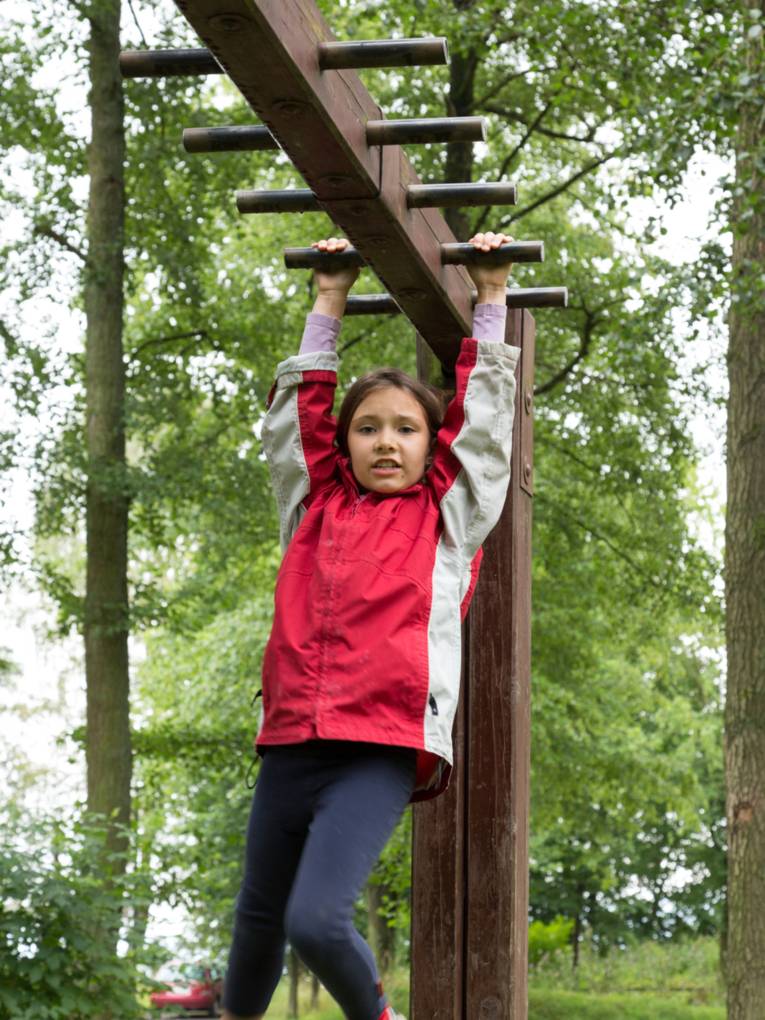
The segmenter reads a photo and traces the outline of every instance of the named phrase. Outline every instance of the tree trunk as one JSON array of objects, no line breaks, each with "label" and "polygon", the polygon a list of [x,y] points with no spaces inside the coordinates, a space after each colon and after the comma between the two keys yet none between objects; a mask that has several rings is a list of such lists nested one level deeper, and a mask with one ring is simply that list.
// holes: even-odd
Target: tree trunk
[{"label": "tree trunk", "polygon": [[[120,0],[96,0],[88,6],[90,98],[92,129],[89,153],[88,258],[84,291],[86,321],[86,437],[87,459],[86,533],[86,590],[84,627],[87,698],[86,745],[88,810],[109,820],[108,852],[126,848],[124,828],[129,823],[131,766],[128,673],[127,524],[128,507],[125,468],[124,403],[125,379],[122,347],[124,208],[123,170],[125,147],[122,84],[118,65]],[[110,860],[112,872],[124,869],[124,862]]]},{"label": "tree trunk", "polygon": [[572,942],[572,970],[577,970],[579,963],[581,942],[583,931],[583,914],[584,906],[583,902],[584,888],[583,883],[577,883],[577,909],[574,921],[574,925],[571,938]]},{"label": "tree trunk", "polygon": [[[473,111],[475,73],[478,65],[478,57],[474,48],[466,51],[456,51],[452,53],[449,67],[450,83],[447,101],[447,112],[449,116],[469,116]],[[444,178],[445,182],[468,182],[472,181],[473,159],[473,142],[449,144],[447,148]],[[466,211],[461,208],[447,208],[444,212],[445,219],[457,239],[466,241],[470,233],[470,220]]]},{"label": "tree trunk", "polygon": [[[725,568],[728,677],[725,729],[728,845],[728,919],[726,960],[729,1020],[760,1020],[765,1002],[765,281],[765,182],[762,175],[765,144],[762,117],[763,34],[746,37],[745,61],[751,92],[740,104],[736,151],[736,183],[738,191],[734,207],[733,292],[729,325],[729,393],[727,439],[727,502]],[[746,17],[745,26],[760,26],[765,18],[765,0],[748,0],[743,7],[762,12],[760,21]]]},{"label": "tree trunk", "polygon": [[301,964],[297,954],[290,945],[288,959],[289,985],[288,1006],[287,1015],[290,1020],[295,1020],[299,1015],[299,999],[298,995]]},{"label": "tree trunk", "polygon": [[311,974],[311,985],[310,1008],[312,1012],[318,1011],[319,1005],[320,983],[318,978],[315,974]]},{"label": "tree trunk", "polygon": [[385,916],[381,913],[385,889],[384,885],[368,882],[366,889],[366,895],[369,930],[369,942],[376,959],[381,975],[387,975],[392,969],[395,952],[395,930],[388,925]]}]

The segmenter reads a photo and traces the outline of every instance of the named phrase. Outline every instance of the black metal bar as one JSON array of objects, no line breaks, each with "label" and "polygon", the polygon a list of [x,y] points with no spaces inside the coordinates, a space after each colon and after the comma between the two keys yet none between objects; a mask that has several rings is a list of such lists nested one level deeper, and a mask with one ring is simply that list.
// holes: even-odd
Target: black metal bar
[{"label": "black metal bar", "polygon": [[520,263],[539,262],[544,261],[544,245],[542,241],[514,241],[486,252],[475,248],[471,243],[450,243],[441,245],[442,261],[443,265],[457,265],[478,264],[482,263],[491,265],[502,264],[506,262]]},{"label": "black metal bar", "polygon": [[366,264],[358,251],[352,247],[348,247],[344,251],[331,253],[323,252],[313,248],[284,248],[284,262],[287,269],[320,269],[326,272],[352,267],[361,267]]},{"label": "black metal bar", "polygon": [[486,137],[485,119],[481,117],[452,117],[450,118],[420,118],[400,120],[369,120],[366,125],[366,136],[368,145],[399,145],[415,143],[485,141]]},{"label": "black metal bar", "polygon": [[346,42],[324,42],[319,44],[319,65],[322,70],[352,68],[413,66],[448,64],[447,40],[442,37],[427,37],[423,38],[392,40],[370,40]]},{"label": "black metal bar", "polygon": [[515,183],[458,183],[427,185],[410,185],[407,189],[407,204],[409,208],[440,207],[462,207],[492,205],[512,205],[516,203],[517,191]]},{"label": "black metal bar", "polygon": [[276,150],[281,147],[266,126],[246,126],[235,126],[195,128],[188,128],[183,130],[183,145],[186,152],[197,153],[232,151]]},{"label": "black metal bar", "polygon": [[347,299],[345,311],[345,315],[365,315],[400,314],[401,310],[393,298],[387,292],[382,294],[352,295]]},{"label": "black metal bar", "polygon": [[[541,287],[539,288],[508,288],[506,292],[506,304],[508,308],[564,308],[568,306],[568,291],[566,287]],[[401,310],[390,294],[375,294],[373,295],[352,295],[347,299],[345,315],[388,314],[398,314]],[[477,293],[473,292],[472,301],[476,303]]]},{"label": "black metal bar", "polygon": [[163,50],[128,50],[120,52],[119,61],[122,77],[129,78],[184,76],[199,76],[225,73],[209,50],[204,48],[191,49]]},{"label": "black metal bar", "polygon": [[542,308],[547,307],[564,308],[568,306],[568,291],[566,287],[544,287],[542,288],[508,288],[506,294],[506,303],[508,308]]},{"label": "black metal bar", "polygon": [[244,214],[267,213],[291,213],[313,211],[322,211],[315,194],[309,189],[287,189],[285,190],[241,190],[236,192],[236,203],[238,211]]},{"label": "black metal bar", "polygon": [[[485,264],[494,265],[508,262],[519,263],[542,262],[544,258],[544,246],[542,241],[514,241],[487,252],[482,251],[467,243],[441,244],[442,264],[447,265]],[[327,253],[311,248],[288,248],[284,250],[286,267],[292,269],[311,269],[319,267],[330,269],[330,267],[345,268],[351,266],[362,266],[366,264],[357,250],[350,246],[342,252]]]}]

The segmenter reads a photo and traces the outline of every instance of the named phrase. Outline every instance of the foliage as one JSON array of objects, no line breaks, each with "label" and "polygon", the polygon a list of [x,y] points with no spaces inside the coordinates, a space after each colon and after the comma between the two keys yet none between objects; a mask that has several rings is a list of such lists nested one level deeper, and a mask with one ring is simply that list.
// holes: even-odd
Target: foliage
[{"label": "foliage", "polygon": [[[725,253],[710,243],[698,265],[674,267],[651,253],[659,222],[637,236],[623,216],[629,196],[677,196],[694,146],[730,147],[733,9],[706,2],[626,3],[605,9],[579,0],[507,3],[399,0],[383,5],[321,3],[339,38],[447,33],[453,56],[476,60],[470,112],[489,116],[489,140],[472,155],[474,179],[518,179],[522,204],[513,209],[465,211],[465,230],[492,223],[547,241],[545,272],[519,266],[516,283],[567,283],[571,308],[538,313],[534,526],[533,915],[545,924],[562,914],[594,932],[600,947],[620,944],[629,933],[657,936],[716,929],[724,874],[718,673],[720,607],[712,584],[717,565],[693,539],[688,517],[706,510],[708,495],[689,433],[689,415],[714,399],[701,372],[681,372],[687,334],[678,329],[678,307],[692,320],[710,315],[725,288]],[[251,705],[270,618],[270,592],[278,559],[275,519],[258,432],[274,364],[294,349],[312,297],[309,283],[284,271],[280,250],[326,232],[325,217],[236,217],[231,196],[238,186],[298,186],[297,174],[283,157],[269,153],[185,157],[177,141],[182,126],[250,122],[251,114],[234,90],[217,80],[172,79],[127,82],[128,283],[125,334],[128,388],[130,528],[131,623],[146,643],[134,697],[136,861],[147,901],[187,907],[200,945],[222,954],[239,873],[249,792],[243,782],[257,713]],[[85,216],[83,193],[85,138],[69,95],[83,86],[83,19],[38,0],[27,5],[33,33],[6,19],[2,46],[10,86],[2,96],[4,167],[21,158],[26,176],[7,172],[0,187],[3,213],[21,218],[19,239],[3,244],[0,277],[14,314],[0,329],[12,391],[21,415],[56,406],[35,448],[32,474],[37,490],[37,576],[59,605],[62,631],[80,625],[83,576],[80,541],[84,487],[81,354],[62,354],[50,322],[28,326],[29,309],[45,295],[77,310]],[[447,69],[363,73],[386,115],[440,115],[457,97]],[[372,363],[413,367],[412,331],[402,320],[345,323],[341,342],[343,386]],[[406,817],[375,875],[387,888],[389,920],[404,931],[408,925],[409,823]],[[155,47],[197,43],[172,5],[133,3]],[[442,181],[448,164],[445,146],[409,150],[424,181]],[[41,75],[66,60],[68,94],[48,86]],[[16,436],[1,439],[3,466],[21,456]],[[125,44],[139,43],[132,19],[125,17]],[[692,877],[680,891],[671,882],[679,868]],[[372,275],[359,289],[380,289]]]},{"label": "foliage", "polygon": [[627,945],[604,952],[589,938],[583,941],[578,965],[574,970],[564,956],[553,954],[539,960],[532,969],[531,982],[534,987],[572,991],[596,995],[611,993],[632,993],[682,996],[687,1001],[696,1005],[718,1005],[722,1003],[719,944],[715,938],[706,937],[660,942],[649,940],[631,940]]},{"label": "foliage", "polygon": [[150,954],[129,952],[115,960],[109,939],[101,937],[122,909],[141,907],[134,876],[129,875],[106,885],[98,865],[104,860],[105,827],[79,820],[38,819],[26,823],[5,811],[6,836],[0,849],[0,1017],[10,1020],[82,1020],[92,1017],[95,1006],[128,1020],[142,1016],[135,999],[138,964],[150,962]]},{"label": "foliage", "polygon": [[548,925],[541,921],[532,921],[529,926],[528,937],[528,950],[529,964],[532,968],[536,968],[544,961],[550,960],[558,956],[561,950],[569,944],[574,926],[574,921],[558,915]]}]

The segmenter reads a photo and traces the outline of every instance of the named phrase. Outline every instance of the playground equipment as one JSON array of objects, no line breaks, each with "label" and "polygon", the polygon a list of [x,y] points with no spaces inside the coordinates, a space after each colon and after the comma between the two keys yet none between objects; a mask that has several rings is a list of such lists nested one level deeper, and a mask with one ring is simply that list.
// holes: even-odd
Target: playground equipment
[{"label": "playground equipment", "polygon": [[[404,314],[418,330],[418,374],[430,377],[435,356],[449,374],[462,336],[470,334],[475,293],[464,265],[478,258],[540,263],[545,255],[542,241],[516,241],[489,255],[456,240],[439,210],[447,206],[514,204],[517,187],[510,183],[421,183],[402,146],[415,143],[483,140],[486,130],[481,117],[387,120],[353,69],[445,63],[449,57],[443,38],[342,42],[335,39],[313,0],[175,0],[178,7],[207,48],[123,53],[119,61],[125,77],[227,74],[263,123],[246,126],[185,129],[182,143],[189,153],[283,149],[308,185],[308,189],[236,192],[236,206],[245,215],[323,210],[354,245],[343,253],[325,254],[309,248],[285,250],[286,267],[298,269],[344,264],[369,265],[388,289],[386,294],[350,296],[346,314]],[[528,804],[529,734],[530,596],[534,326],[528,307],[565,307],[568,295],[564,287],[508,289],[507,341],[521,347],[518,411],[513,441],[513,479],[501,520],[485,545],[481,578],[463,634],[463,685],[455,729],[455,768],[448,793],[414,808],[411,1020],[525,1020],[527,1014]]]}]

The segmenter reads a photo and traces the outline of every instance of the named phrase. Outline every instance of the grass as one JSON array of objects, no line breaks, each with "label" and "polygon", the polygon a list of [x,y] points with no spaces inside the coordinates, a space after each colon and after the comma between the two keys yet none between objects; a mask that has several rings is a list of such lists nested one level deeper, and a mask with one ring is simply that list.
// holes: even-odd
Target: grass
[{"label": "grass", "polygon": [[541,988],[531,988],[529,995],[529,1020],[725,1020],[725,1010],[723,1006],[699,1006],[680,1001],[673,997],[641,993],[599,994],[558,991]]},{"label": "grass", "polygon": [[[725,1020],[725,1009],[721,1006],[700,1006],[678,1001],[675,997],[640,993],[604,994],[557,991],[541,988],[531,988],[529,995],[529,1020]],[[307,982],[301,989],[299,1020],[344,1020],[342,1012],[322,988],[320,995],[320,1009],[308,1012],[309,990]],[[268,1020],[287,1020],[287,984],[282,981],[268,1011]],[[394,999],[394,1006],[408,1014],[407,1002]]]},{"label": "grass", "polygon": [[[579,968],[572,972],[569,955],[564,953],[547,960],[533,972],[530,979],[529,1020],[724,1020],[725,1012],[717,962],[718,948],[714,939],[698,939],[693,941],[662,944],[645,942],[601,956],[586,944],[582,947]],[[320,988],[319,1009],[310,1012],[310,977],[303,975],[299,992],[299,1020],[344,1020],[342,1012],[324,989]],[[387,977],[384,987],[395,1009],[408,1017],[409,973],[401,967]],[[267,1014],[268,1020],[287,1020],[288,983],[286,978],[281,981]]]}]

